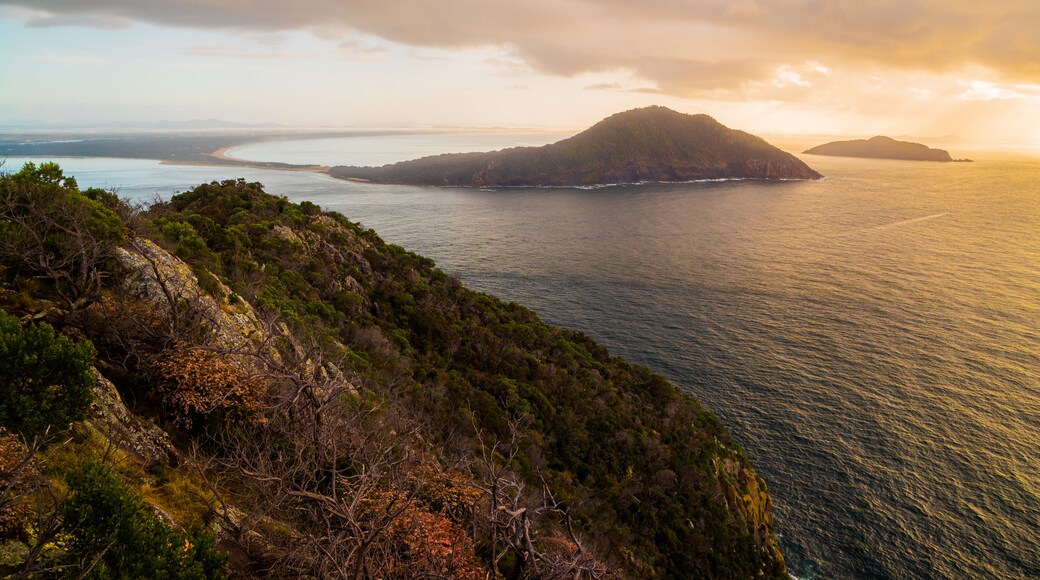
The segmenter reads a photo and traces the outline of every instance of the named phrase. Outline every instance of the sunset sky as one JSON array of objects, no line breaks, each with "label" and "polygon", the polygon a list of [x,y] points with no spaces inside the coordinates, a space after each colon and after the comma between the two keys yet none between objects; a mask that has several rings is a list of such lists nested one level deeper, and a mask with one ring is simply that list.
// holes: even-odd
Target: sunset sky
[{"label": "sunset sky", "polygon": [[1036,0],[641,0],[422,0],[406,2],[383,0],[0,0],[0,41],[4,72],[0,85],[0,126],[36,121],[77,124],[207,118],[304,126],[492,126],[579,129],[609,114],[637,106],[660,104],[688,113],[706,112],[732,127],[769,134],[898,135],[958,139],[978,143],[1018,143],[1040,149],[1040,3]]}]

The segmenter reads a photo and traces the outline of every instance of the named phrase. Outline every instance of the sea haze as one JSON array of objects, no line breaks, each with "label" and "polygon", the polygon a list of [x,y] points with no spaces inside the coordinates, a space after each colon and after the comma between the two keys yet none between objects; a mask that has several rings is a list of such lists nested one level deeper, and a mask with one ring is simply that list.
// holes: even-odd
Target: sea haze
[{"label": "sea haze", "polygon": [[774,497],[778,531],[790,571],[801,578],[877,577],[883,578],[1040,577],[1040,465],[1036,451],[1040,446],[1040,160],[940,164],[805,156],[806,161],[829,178],[814,182],[733,182],[609,187],[595,190],[559,189],[472,190],[379,186],[338,181],[323,175],[235,168],[163,166],[144,161],[77,159],[61,160],[83,185],[122,186],[122,193],[143,198],[234,175],[266,183],[270,192],[313,201],[371,227],[386,239],[432,258],[446,271],[459,272],[468,286],[531,306],[551,323],[583,330],[619,354],[665,374],[716,412],[747,450]]},{"label": "sea haze", "polygon": [[304,165],[313,164],[329,166],[340,165],[375,166],[448,152],[479,152],[519,146],[540,146],[554,142],[570,135],[548,132],[516,133],[490,132],[478,133],[464,132],[410,133],[285,141],[274,141],[254,143],[232,148],[225,153],[229,157],[248,161],[289,163]]}]

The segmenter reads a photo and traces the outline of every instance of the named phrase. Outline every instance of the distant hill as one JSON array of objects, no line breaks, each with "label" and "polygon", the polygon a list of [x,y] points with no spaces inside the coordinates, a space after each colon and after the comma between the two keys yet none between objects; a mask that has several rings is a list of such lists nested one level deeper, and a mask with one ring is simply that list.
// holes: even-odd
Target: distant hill
[{"label": "distant hill", "polygon": [[[939,149],[930,148],[922,144],[897,140],[883,136],[877,136],[864,140],[837,141],[817,146],[804,152],[808,154],[851,157],[947,162],[955,161],[947,151]],[[956,161],[970,161],[965,159]]]},{"label": "distant hill", "polygon": [[154,122],[130,122],[114,123],[112,127],[147,129],[183,130],[226,129],[275,129],[283,127],[276,123],[243,123],[210,118],[208,119],[197,119],[177,121],[165,120]]},{"label": "distant hill", "polygon": [[66,123],[33,119],[22,122],[3,125],[0,129],[8,131],[36,131],[43,130],[50,131],[54,130],[67,131],[141,131],[145,130],[182,131],[232,129],[280,129],[285,126],[275,123],[243,123],[210,118],[206,119],[145,121],[119,121],[79,123]]},{"label": "distant hill", "polygon": [[652,181],[680,181],[727,178],[788,179],[818,179],[822,176],[795,157],[750,134],[728,128],[706,115],[687,115],[662,107],[648,107],[615,114],[577,135],[543,147],[521,147],[492,152],[439,155],[377,167],[333,167],[329,173],[335,177],[401,184],[455,186],[584,186]]}]

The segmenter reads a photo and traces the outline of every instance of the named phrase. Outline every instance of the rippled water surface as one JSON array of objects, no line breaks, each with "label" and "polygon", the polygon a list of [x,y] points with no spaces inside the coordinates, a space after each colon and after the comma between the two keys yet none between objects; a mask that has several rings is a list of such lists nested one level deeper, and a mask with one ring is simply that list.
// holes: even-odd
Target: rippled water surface
[{"label": "rippled water surface", "polygon": [[460,272],[468,286],[529,305],[554,324],[581,329],[623,356],[662,372],[717,413],[746,448],[774,496],[777,527],[791,571],[800,577],[885,578],[1040,577],[1040,165],[1030,160],[943,164],[805,157],[829,179],[816,182],[735,182],[607,188],[596,190],[449,190],[353,184],[315,174],[161,166],[142,161],[63,160],[82,185],[122,186],[125,194],[147,196],[234,174],[267,183],[270,191],[317,202],[372,227],[386,239],[435,259],[444,270]]}]

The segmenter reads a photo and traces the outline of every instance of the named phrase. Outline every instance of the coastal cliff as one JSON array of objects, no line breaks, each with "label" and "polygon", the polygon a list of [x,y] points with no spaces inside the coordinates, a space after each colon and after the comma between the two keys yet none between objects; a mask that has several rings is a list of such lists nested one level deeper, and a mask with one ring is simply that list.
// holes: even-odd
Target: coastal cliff
[{"label": "coastal cliff", "polygon": [[[138,213],[103,191],[82,192],[55,167],[43,166],[0,179],[13,204],[0,209],[9,239],[19,240],[29,199],[49,199],[98,237],[103,225],[111,242],[89,253],[99,283],[72,297],[64,273],[43,284],[23,243],[0,247],[0,306],[32,326],[47,321],[67,336],[93,344],[94,407],[79,419],[52,427],[60,436],[27,457],[24,466],[43,458],[47,468],[34,475],[38,494],[103,469],[121,493],[157,515],[134,512],[135,523],[158,517],[170,530],[204,525],[203,534],[151,545],[163,566],[197,565],[210,571],[230,553],[221,570],[242,577],[274,574],[337,577],[355,569],[370,577],[432,575],[477,579],[496,574],[510,576],[785,578],[785,567],[772,529],[771,498],[745,456],[716,417],[659,375],[619,359],[581,333],[550,327],[529,310],[470,290],[426,259],[386,243],[373,232],[309,203],[294,204],[241,180],[204,185]],[[0,569],[14,571],[41,564],[18,559],[33,550],[30,519],[5,519],[0,512]],[[55,548],[54,561],[98,561],[119,571],[126,550],[70,541]],[[78,273],[84,244],[69,243],[69,227],[52,231],[51,246],[68,253]],[[188,555],[160,556],[171,545],[197,546]],[[64,531],[91,530],[94,521]]]},{"label": "coastal cliff", "polygon": [[707,115],[687,115],[662,107],[648,107],[619,113],[570,138],[543,147],[522,147],[486,153],[446,154],[377,167],[334,167],[328,172],[335,177],[387,183],[446,186],[588,186],[661,181],[668,182],[715,179],[817,179],[821,176],[797,158],[748,133],[727,128]]}]

